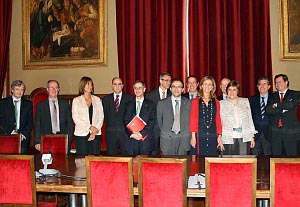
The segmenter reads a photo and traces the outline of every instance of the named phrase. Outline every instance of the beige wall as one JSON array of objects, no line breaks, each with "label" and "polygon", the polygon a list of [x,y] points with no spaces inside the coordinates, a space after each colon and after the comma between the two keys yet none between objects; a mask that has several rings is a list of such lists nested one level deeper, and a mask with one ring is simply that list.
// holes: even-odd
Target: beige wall
[{"label": "beige wall", "polygon": [[[48,79],[57,79],[61,85],[61,94],[73,94],[77,93],[77,85],[81,77],[85,75],[93,78],[95,85],[95,93],[107,93],[111,92],[110,85],[111,78],[118,75],[117,43],[115,9],[115,0],[108,0],[108,67],[92,68],[78,68],[60,69],[38,70],[22,70],[22,52],[21,48],[22,42],[22,5],[21,0],[17,0],[13,2],[13,18],[12,20],[13,24],[11,36],[10,55],[11,80],[17,79],[21,79],[26,83],[27,89],[26,95],[28,94],[37,87],[44,86]],[[284,73],[288,75],[290,80],[290,88],[296,90],[300,90],[300,62],[292,61],[280,61],[279,36],[279,23],[278,0],[270,0],[271,37],[272,51],[273,76],[279,73]]]},{"label": "beige wall", "polygon": [[13,25],[11,30],[10,53],[10,81],[17,79],[20,79],[24,81],[27,87],[26,94],[30,94],[32,90],[38,87],[45,87],[48,79],[55,79],[59,81],[61,86],[61,90],[60,94],[74,94],[78,93],[78,85],[79,81],[82,76],[88,76],[92,78],[95,86],[95,93],[102,94],[111,92],[111,78],[118,75],[117,43],[116,26],[115,0],[108,0],[108,62],[107,67],[89,68],[79,68],[57,69],[29,70],[22,70],[22,0],[15,0],[13,3],[13,8],[12,21]]}]

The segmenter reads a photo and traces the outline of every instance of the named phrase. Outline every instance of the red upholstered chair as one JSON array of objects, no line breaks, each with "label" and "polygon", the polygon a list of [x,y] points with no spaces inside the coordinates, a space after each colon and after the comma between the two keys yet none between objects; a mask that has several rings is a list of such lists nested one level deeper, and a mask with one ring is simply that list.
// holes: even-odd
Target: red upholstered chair
[{"label": "red upholstered chair", "polygon": [[257,162],[256,158],[206,158],[205,161],[206,190],[206,198],[205,202],[207,207],[249,207],[256,206],[256,184],[257,166]]},{"label": "red upholstered chair", "polygon": [[21,152],[21,139],[20,135],[0,135],[0,154],[20,154]]},{"label": "red upholstered chair", "polygon": [[41,135],[41,153],[46,153],[50,152],[53,154],[67,154],[68,152],[68,135],[66,134],[49,134],[45,135]]},{"label": "red upholstered chair", "polygon": [[48,93],[46,88],[40,87],[41,88],[36,88],[36,89],[32,91],[29,97],[29,98],[33,103],[33,117],[35,120],[36,110],[36,105],[41,102],[47,99],[48,99]]},{"label": "red upholstered chair", "polygon": [[166,158],[139,158],[138,162],[139,174],[138,188],[139,192],[139,206],[150,207],[156,206],[163,207],[178,207],[187,206],[187,168],[186,159]]},{"label": "red upholstered chair", "polygon": [[[36,195],[35,181],[34,160],[34,156],[24,155],[0,155],[0,173],[1,177],[0,188],[0,206],[11,206],[14,204],[19,207],[24,206],[37,206]],[[38,206],[45,207],[53,207],[57,205],[55,203],[38,202]]]},{"label": "red upholstered chair", "polygon": [[88,207],[98,207],[102,206],[107,207],[107,206],[114,207],[134,207],[133,192],[133,183],[132,162],[132,158],[122,157],[106,157],[86,156],[86,168]]},{"label": "red upholstered chair", "polygon": [[300,158],[271,158],[270,161],[270,206],[275,207],[287,207],[300,206],[300,193],[299,195],[300,187]]}]

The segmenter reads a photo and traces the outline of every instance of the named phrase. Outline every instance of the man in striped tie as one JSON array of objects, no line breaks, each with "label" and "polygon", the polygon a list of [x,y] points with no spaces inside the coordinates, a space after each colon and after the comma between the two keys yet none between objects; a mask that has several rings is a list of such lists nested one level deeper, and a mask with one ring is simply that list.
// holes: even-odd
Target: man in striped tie
[{"label": "man in striped tie", "polygon": [[252,153],[255,155],[263,154],[267,155],[271,155],[271,146],[270,142],[271,136],[269,128],[270,127],[269,120],[270,122],[270,117],[265,113],[265,109],[268,103],[271,101],[272,97],[270,97],[268,91],[270,88],[270,82],[268,78],[266,77],[262,77],[258,79],[257,84],[257,86],[259,93],[256,95],[249,98],[251,108],[252,116],[255,127],[255,128],[258,132],[255,136],[255,146],[252,150]]}]

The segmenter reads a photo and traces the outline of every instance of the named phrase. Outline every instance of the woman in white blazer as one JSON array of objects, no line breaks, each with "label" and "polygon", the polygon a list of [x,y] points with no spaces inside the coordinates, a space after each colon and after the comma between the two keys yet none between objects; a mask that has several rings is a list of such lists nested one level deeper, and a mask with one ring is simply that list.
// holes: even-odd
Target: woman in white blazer
[{"label": "woman in white blazer", "polygon": [[86,155],[100,155],[101,143],[101,128],[103,124],[104,115],[102,103],[99,97],[93,95],[94,93],[94,88],[92,79],[89,77],[82,77],[79,83],[79,96],[73,99],[72,106],[72,115],[75,126],[74,136],[75,140],[76,153]]},{"label": "woman in white blazer", "polygon": [[255,129],[252,118],[250,105],[248,99],[244,98],[238,97],[240,87],[239,83],[233,80],[227,85],[226,91],[227,91],[228,98],[224,100],[220,101],[220,113],[222,125],[222,142],[225,148],[224,154],[233,155],[245,155],[250,154],[250,148],[253,148],[255,145],[254,136],[257,132]]}]

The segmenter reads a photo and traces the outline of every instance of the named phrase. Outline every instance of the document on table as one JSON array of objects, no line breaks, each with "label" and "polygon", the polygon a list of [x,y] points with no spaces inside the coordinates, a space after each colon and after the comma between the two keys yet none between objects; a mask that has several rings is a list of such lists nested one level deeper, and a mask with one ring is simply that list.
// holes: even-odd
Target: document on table
[{"label": "document on table", "polygon": [[201,189],[204,189],[205,187],[205,174],[200,173],[198,174],[199,173],[195,174],[194,176],[190,176],[188,180],[188,188],[198,188],[199,190],[199,185],[200,183]]}]

